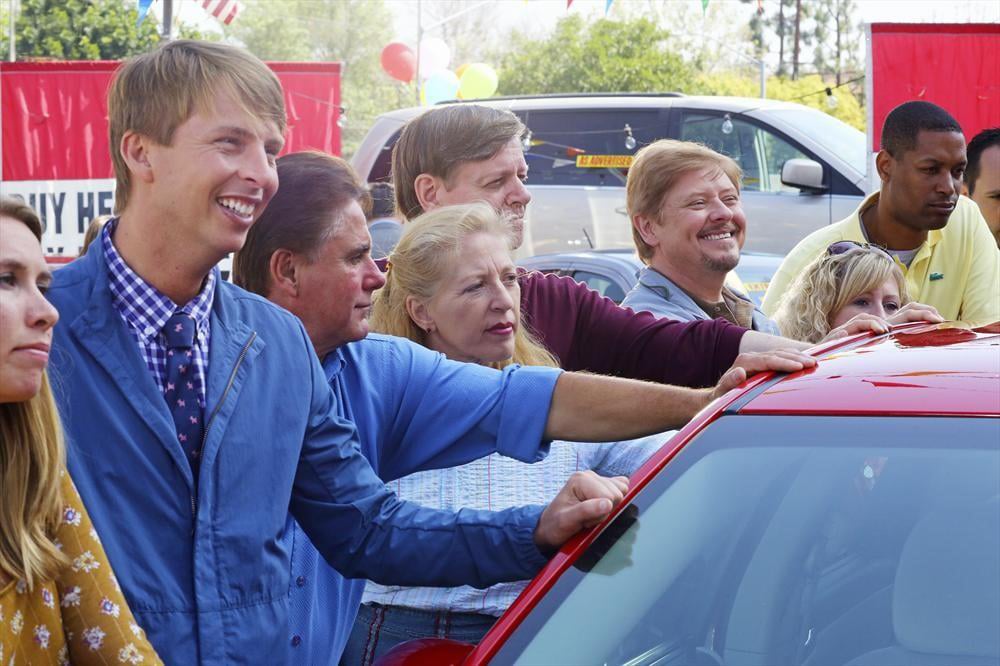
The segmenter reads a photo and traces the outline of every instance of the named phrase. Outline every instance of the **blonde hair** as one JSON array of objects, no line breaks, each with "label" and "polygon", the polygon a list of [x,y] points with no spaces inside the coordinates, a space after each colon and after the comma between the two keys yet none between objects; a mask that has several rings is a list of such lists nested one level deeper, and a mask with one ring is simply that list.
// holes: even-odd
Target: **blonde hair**
[{"label": "blonde hair", "polygon": [[[402,234],[390,257],[385,286],[375,293],[370,323],[372,330],[407,338],[427,347],[427,334],[410,318],[405,305],[408,295],[426,301],[433,297],[451,261],[460,257],[461,244],[464,239],[476,233],[490,234],[504,238],[509,248],[513,240],[510,225],[501,215],[485,202],[440,208],[420,216],[404,225]],[[538,342],[523,320],[515,329],[515,345],[513,357],[500,362],[484,364],[492,367],[501,368],[512,363],[558,367],[558,360]]]},{"label": "blonde hair", "polygon": [[83,242],[80,253],[81,256],[85,254],[91,245],[98,237],[101,231],[108,221],[112,219],[113,215],[100,215],[93,218],[89,223],[85,233]]},{"label": "blonde hair", "polygon": [[653,255],[653,249],[642,238],[634,222],[636,215],[642,215],[657,221],[664,197],[681,176],[698,169],[714,168],[725,174],[739,192],[742,172],[736,161],[701,144],[693,142],[663,139],[642,148],[636,155],[629,169],[626,184],[626,204],[634,242],[640,259],[648,265]]},{"label": "blonde hair", "polygon": [[[27,401],[0,404],[0,572],[15,579],[23,579],[31,589],[36,580],[52,580],[68,560],[55,545],[52,537],[59,522],[63,507],[59,476],[66,463],[61,425],[46,372],[38,393]],[[42,231],[40,220],[31,208],[19,202],[4,197],[0,202],[0,212],[25,224],[40,241]]]},{"label": "blonde hair", "polygon": [[829,333],[831,318],[857,296],[876,288],[888,280],[893,278],[899,290],[901,306],[909,302],[905,279],[899,267],[884,253],[874,248],[859,247],[840,254],[832,255],[825,251],[805,268],[787,292],[774,316],[774,320],[784,336],[800,341],[814,343],[819,341]]},{"label": "blonde hair", "polygon": [[246,50],[225,44],[190,40],[172,40],[151,51],[129,59],[116,71],[108,95],[109,134],[111,154],[116,180],[115,213],[120,213],[127,206],[130,183],[130,172],[121,152],[121,142],[126,132],[131,131],[147,136],[163,146],[170,146],[175,129],[197,111],[210,109],[219,91],[227,93],[250,114],[262,120],[273,122],[281,134],[285,133],[286,117],[282,88],[276,76],[265,64]]}]

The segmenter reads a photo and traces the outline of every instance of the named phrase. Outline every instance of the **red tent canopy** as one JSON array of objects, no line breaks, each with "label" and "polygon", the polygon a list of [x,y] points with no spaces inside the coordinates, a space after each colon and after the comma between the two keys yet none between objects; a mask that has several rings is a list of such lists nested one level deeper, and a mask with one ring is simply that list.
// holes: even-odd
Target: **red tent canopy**
[{"label": "red tent canopy", "polygon": [[869,113],[868,120],[871,152],[879,150],[881,128],[889,111],[903,102],[914,100],[925,100],[943,107],[959,121],[968,140],[984,128],[1000,126],[1000,24],[913,24],[875,23],[870,26],[869,89]]},{"label": "red tent canopy", "polygon": [[[112,171],[108,141],[107,114],[107,91],[113,73],[120,63],[116,61],[66,61],[62,62],[20,62],[0,64],[2,111],[3,181],[85,180],[112,178]],[[268,63],[278,77],[284,89],[289,128],[286,138],[285,152],[315,149],[334,154],[341,153],[341,133],[337,121],[340,115],[340,63],[284,63]]]}]

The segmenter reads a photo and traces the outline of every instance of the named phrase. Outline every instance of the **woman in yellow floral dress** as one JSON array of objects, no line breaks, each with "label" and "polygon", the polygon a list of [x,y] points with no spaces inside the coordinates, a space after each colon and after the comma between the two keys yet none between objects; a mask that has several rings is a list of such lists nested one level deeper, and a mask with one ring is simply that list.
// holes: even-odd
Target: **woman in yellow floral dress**
[{"label": "woman in yellow floral dress", "polygon": [[40,249],[41,224],[35,212],[19,201],[5,198],[0,199],[0,662],[3,666],[57,664],[161,664],[126,604],[97,535],[66,469],[61,427],[45,373],[52,333],[58,314],[43,296],[51,277]]}]

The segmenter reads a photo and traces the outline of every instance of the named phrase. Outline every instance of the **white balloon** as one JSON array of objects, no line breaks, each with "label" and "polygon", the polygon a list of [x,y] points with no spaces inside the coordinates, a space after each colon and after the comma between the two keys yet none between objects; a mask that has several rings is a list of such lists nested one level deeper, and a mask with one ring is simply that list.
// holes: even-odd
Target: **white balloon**
[{"label": "white balloon", "polygon": [[427,37],[422,40],[419,47],[419,75],[421,79],[426,79],[435,72],[446,69],[451,59],[451,52],[449,46],[441,39],[437,37]]}]

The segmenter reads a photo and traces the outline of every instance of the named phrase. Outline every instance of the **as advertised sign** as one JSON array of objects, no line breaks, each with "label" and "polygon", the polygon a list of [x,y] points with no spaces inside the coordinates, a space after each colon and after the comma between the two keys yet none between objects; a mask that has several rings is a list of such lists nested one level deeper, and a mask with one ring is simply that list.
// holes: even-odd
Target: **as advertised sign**
[{"label": "as advertised sign", "polygon": [[616,168],[627,169],[631,166],[633,159],[633,155],[597,155],[583,154],[576,157],[576,167],[581,168]]}]

